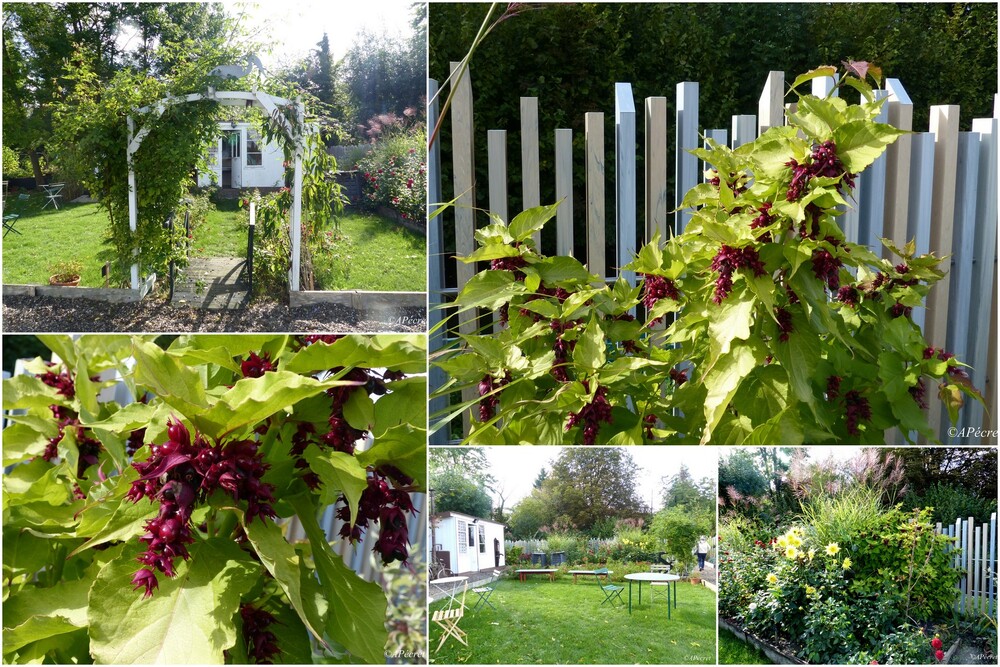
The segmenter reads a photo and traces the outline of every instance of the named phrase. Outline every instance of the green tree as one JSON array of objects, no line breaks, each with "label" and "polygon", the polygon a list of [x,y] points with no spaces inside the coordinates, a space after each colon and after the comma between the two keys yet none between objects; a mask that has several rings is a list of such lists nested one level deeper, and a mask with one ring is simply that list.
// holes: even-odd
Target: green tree
[{"label": "green tree", "polygon": [[724,458],[720,460],[719,469],[719,496],[729,503],[734,503],[746,499],[754,499],[761,498],[769,490],[768,480],[755,464],[752,453],[744,449],[734,449]]},{"label": "green tree", "polygon": [[358,109],[356,117],[360,123],[380,114],[406,115],[407,111],[418,114],[422,113],[426,82],[426,54],[422,48],[418,48],[414,40],[401,41],[383,32],[362,31],[356,38],[345,60],[343,76],[354,103]]},{"label": "green tree", "polygon": [[638,468],[630,454],[621,448],[599,449],[564,448],[552,465],[548,480],[543,486],[551,495],[553,517],[564,517],[579,530],[586,532],[601,520],[613,517],[617,519],[637,518],[643,515],[643,504],[636,491],[634,483],[634,471]]},{"label": "green tree", "polygon": [[439,513],[453,511],[477,517],[486,518],[491,515],[492,501],[483,487],[477,484],[456,470],[450,470],[431,474],[431,483],[435,496],[435,511]]},{"label": "green tree", "polygon": [[550,525],[555,516],[549,494],[543,490],[536,490],[516,504],[511,511],[507,524],[513,539],[529,539],[537,537],[543,526]]}]

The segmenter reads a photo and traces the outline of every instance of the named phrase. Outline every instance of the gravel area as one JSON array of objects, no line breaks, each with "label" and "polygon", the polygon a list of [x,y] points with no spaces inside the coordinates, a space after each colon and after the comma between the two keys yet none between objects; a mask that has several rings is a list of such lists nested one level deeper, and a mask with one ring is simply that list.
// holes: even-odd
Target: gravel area
[{"label": "gravel area", "polygon": [[4,332],[137,332],[171,333],[176,332],[286,332],[299,333],[332,332],[338,333],[425,332],[427,328],[426,311],[421,308],[402,308],[384,312],[375,317],[345,306],[328,304],[292,308],[278,301],[257,299],[244,308],[230,311],[211,311],[172,306],[164,297],[148,297],[136,303],[117,304],[87,299],[65,299],[46,297],[9,296],[2,300],[2,328]]}]

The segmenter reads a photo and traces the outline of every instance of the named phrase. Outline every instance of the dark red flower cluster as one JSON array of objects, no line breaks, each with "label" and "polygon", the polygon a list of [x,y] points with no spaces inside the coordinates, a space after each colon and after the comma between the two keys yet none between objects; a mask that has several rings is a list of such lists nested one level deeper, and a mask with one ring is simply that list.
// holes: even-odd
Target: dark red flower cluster
[{"label": "dark red flower cluster", "polygon": [[253,658],[255,664],[273,664],[272,660],[280,651],[277,645],[277,637],[266,628],[277,622],[273,615],[266,611],[255,607],[249,604],[241,604],[240,613],[242,620],[242,632],[248,655]]},{"label": "dark red flower cluster", "polygon": [[779,342],[787,342],[790,334],[793,330],[792,319],[791,313],[782,307],[777,307],[775,310],[778,328],[780,332],[779,337]]},{"label": "dark red flower cluster", "polygon": [[[65,371],[59,373],[55,373],[51,371],[47,371],[44,373],[36,375],[45,385],[52,387],[56,389],[56,393],[70,400],[75,397],[75,384],[73,379],[69,373]],[[54,366],[50,362],[48,366]]]},{"label": "dark red flower cluster", "polygon": [[304,346],[308,346],[317,343],[322,343],[331,344],[342,338],[342,335],[330,334],[309,334],[301,337],[301,341]]},{"label": "dark red flower cluster", "polygon": [[831,254],[828,250],[820,248],[813,251],[812,256],[813,272],[817,279],[827,284],[831,292],[835,292],[839,289],[840,285],[839,271],[842,265],[841,260]]},{"label": "dark red flower cluster", "polygon": [[671,368],[669,372],[669,378],[673,381],[678,388],[685,383],[688,379],[686,371],[675,369],[677,368]]},{"label": "dark red flower cluster", "polygon": [[927,409],[928,405],[925,394],[926,394],[926,389],[924,381],[921,377],[915,386],[909,388],[908,390],[914,400],[921,409]]},{"label": "dark red flower cluster", "polygon": [[500,379],[495,379],[492,375],[486,374],[478,385],[479,394],[481,398],[479,404],[479,418],[481,422],[486,422],[493,418],[496,407],[499,402],[499,392],[490,394],[495,390],[498,390],[510,383],[511,379],[510,371],[507,371],[505,377]]},{"label": "dark red flower cluster", "polygon": [[827,379],[827,384],[826,393],[828,400],[830,400],[839,397],[842,378],[838,376],[829,376]]},{"label": "dark red flower cluster", "polygon": [[[592,445],[596,443],[600,427],[600,422],[611,423],[611,406],[606,397],[606,388],[601,386],[597,388],[593,401],[582,408],[578,413],[570,412],[566,428],[567,431],[581,422],[583,425],[584,445]],[[582,381],[585,391],[589,391],[589,385],[588,381]]]},{"label": "dark red flower cluster", "polygon": [[[676,301],[680,301],[680,294],[672,280],[658,275],[640,273],[639,275],[643,277],[643,302],[647,310],[651,310],[658,301],[664,298],[668,298]],[[664,319],[662,315],[651,323],[654,324]]]},{"label": "dark red flower cluster", "polygon": [[837,189],[842,192],[844,183],[850,190],[855,187],[855,175],[846,171],[842,163],[836,154],[836,147],[833,141],[829,141],[813,146],[809,163],[799,164],[793,159],[786,164],[792,168],[793,176],[786,195],[787,201],[796,201],[801,198],[810,178],[815,177],[826,177],[835,178],[843,176],[842,181],[837,184]]},{"label": "dark red flower cluster", "polygon": [[720,304],[728,296],[732,289],[732,273],[739,268],[747,268],[752,270],[755,276],[760,276],[766,273],[765,268],[759,257],[756,249],[751,246],[745,246],[741,248],[737,248],[723,244],[713,260],[710,268],[720,274],[716,281],[713,300],[716,304]]},{"label": "dark red flower cluster", "polygon": [[[757,209],[759,215],[750,222],[750,229],[756,229],[766,227],[774,223],[777,218],[769,213],[773,205],[769,202],[765,202]],[[765,243],[769,243],[773,240],[770,232],[765,232],[757,239]]]},{"label": "dark red flower cluster", "polygon": [[845,395],[846,417],[846,424],[849,435],[857,435],[859,432],[857,426],[859,422],[871,420],[871,412],[868,400],[857,391],[851,390]]},{"label": "dark red flower cluster", "polygon": [[[99,440],[90,436],[80,422],[78,414],[69,407],[52,404],[49,408],[57,424],[57,434],[49,439],[41,456],[42,460],[51,461],[58,457],[58,444],[63,438],[67,429],[72,429],[78,452],[78,462],[76,474],[78,479],[85,479],[85,473],[87,468],[98,463],[103,446]],[[58,373],[48,371],[36,376],[46,385],[56,389],[56,393],[68,399],[75,398],[75,385],[72,376],[66,371]]]},{"label": "dark red flower cluster", "polygon": [[265,372],[277,370],[277,365],[270,360],[269,353],[264,353],[261,357],[255,352],[251,352],[248,358],[241,362],[241,372],[245,378],[258,378],[263,376]]},{"label": "dark red flower cluster", "polygon": [[899,302],[897,302],[890,308],[890,313],[893,319],[903,316],[908,318],[911,317],[912,311],[912,307],[906,306]]},{"label": "dark red flower cluster", "polygon": [[491,261],[491,270],[504,270],[513,272],[515,280],[524,281],[526,274],[519,270],[529,263],[520,255],[509,257],[496,258]]},{"label": "dark red flower cluster", "polygon": [[654,414],[650,414],[645,416],[643,420],[645,435],[647,439],[651,440],[654,436],[652,429],[655,424],[657,420],[657,416]]},{"label": "dark red flower cluster", "polygon": [[[952,353],[947,352],[940,348],[928,347],[923,352],[923,359],[930,359],[936,356],[938,360],[946,362],[956,356]],[[947,369],[947,373],[955,377],[968,378],[968,374],[963,367],[948,365]]]},{"label": "dark red flower cluster", "polygon": [[844,303],[853,308],[857,308],[858,304],[859,294],[858,290],[852,285],[845,285],[840,287],[835,298],[840,302]]},{"label": "dark red flower cluster", "polygon": [[392,465],[384,465],[368,470],[368,484],[360,498],[356,523],[350,524],[350,509],[342,495],[336,516],[345,522],[339,533],[342,538],[355,542],[360,541],[362,530],[366,529],[370,522],[379,522],[379,536],[373,548],[381,557],[383,564],[387,565],[394,561],[399,561],[405,564],[408,558],[408,528],[405,513],[416,513],[406,487],[413,485],[413,479]]},{"label": "dark red flower cluster", "polygon": [[223,445],[211,445],[204,436],[196,433],[193,442],[187,428],[178,420],[170,419],[167,428],[168,441],[161,445],[153,445],[151,456],[145,461],[132,463],[140,476],[132,485],[126,497],[136,503],[144,497],[161,501],[158,516],[145,523],[147,533],[139,539],[147,545],[147,550],[137,558],[145,566],[136,573],[132,581],[136,589],[145,587],[145,596],[149,597],[157,586],[156,570],[171,578],[174,574],[173,561],[177,556],[187,560],[189,554],[185,545],[193,542],[190,524],[191,514],[197,501],[203,501],[214,491],[221,490],[238,502],[246,502],[246,519],[248,524],[256,517],[276,517],[272,507],[274,487],[260,480],[268,468],[254,441],[233,441]]},{"label": "dark red flower cluster", "polygon": [[555,358],[550,372],[554,378],[561,382],[568,382],[570,378],[568,370],[571,362],[570,357],[578,341],[564,339],[562,333],[580,324],[580,320],[574,320],[563,322],[557,319],[552,319],[549,326],[557,333],[556,338],[553,344],[553,350]]}]

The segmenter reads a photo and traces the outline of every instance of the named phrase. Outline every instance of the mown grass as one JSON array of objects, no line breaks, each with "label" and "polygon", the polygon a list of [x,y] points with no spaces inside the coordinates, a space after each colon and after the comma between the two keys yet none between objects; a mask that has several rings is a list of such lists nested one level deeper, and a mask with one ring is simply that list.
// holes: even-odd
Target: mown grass
[{"label": "mown grass", "polygon": [[741,641],[729,630],[719,629],[719,644],[718,651],[720,664],[772,664],[770,660],[758,649]]},{"label": "mown grass", "polygon": [[3,267],[3,281],[8,284],[46,284],[53,273],[51,266],[58,262],[79,261],[82,265],[81,285],[94,287],[103,286],[101,268],[111,257],[110,248],[103,244],[110,223],[107,213],[96,204],[74,204],[61,202],[58,211],[51,205],[41,210],[46,198],[42,193],[32,193],[27,201],[20,201],[16,195],[9,196],[4,208],[4,214],[17,213],[21,215],[14,228],[21,234],[10,232],[3,239],[2,247]]},{"label": "mown grass", "polygon": [[340,233],[327,232],[321,240],[321,249],[313,255],[314,270],[320,289],[329,290],[413,291],[426,291],[426,237],[375,214],[351,212],[342,216],[339,223]]},{"label": "mown grass", "polygon": [[[212,257],[245,257],[247,250],[247,226],[241,217],[238,199],[220,199],[213,202],[215,208],[210,208],[204,221],[194,230],[191,252],[191,256]],[[176,223],[183,226],[183,216]]]},{"label": "mown grass", "polygon": [[[569,663],[602,664],[714,664],[716,659],[716,598],[711,589],[678,583],[678,604],[669,621],[665,602],[650,603],[646,596],[641,607],[637,606],[637,588],[633,589],[633,608],[631,616],[625,607],[610,608],[608,604],[600,605],[605,596],[593,580],[581,579],[576,585],[568,578],[554,582],[541,579],[522,583],[515,579],[503,579],[491,598],[496,610],[481,607],[477,612],[470,611],[477,596],[470,591],[467,598],[469,608],[458,626],[467,633],[468,648],[449,637],[439,652],[435,652],[443,632],[439,626],[432,623],[429,640],[430,662],[445,664],[546,664]],[[446,600],[430,604],[430,612],[446,606]],[[622,597],[627,602],[627,585]]]}]

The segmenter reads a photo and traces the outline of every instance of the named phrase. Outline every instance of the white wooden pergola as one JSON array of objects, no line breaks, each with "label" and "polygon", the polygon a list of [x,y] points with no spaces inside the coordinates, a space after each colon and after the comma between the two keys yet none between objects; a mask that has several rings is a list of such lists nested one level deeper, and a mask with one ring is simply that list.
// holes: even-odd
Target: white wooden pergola
[{"label": "white wooden pergola", "polygon": [[[278,106],[294,106],[295,111],[296,127],[304,129],[304,106],[301,102],[273,96],[260,91],[218,91],[210,86],[205,93],[197,93],[161,99],[154,105],[136,109],[140,113],[153,113],[156,119],[170,106],[202,100],[211,100],[227,106],[259,107],[279,122],[294,150],[291,222],[291,268],[289,278],[290,291],[299,292],[301,227],[302,162],[305,148],[303,132],[297,135],[292,125],[284,115],[277,112]],[[152,128],[147,125],[136,131],[134,120],[130,115],[127,119],[128,131],[127,157],[129,196],[129,228],[134,233],[137,229],[137,196],[133,157]],[[139,277],[138,248],[131,269],[131,289],[138,291],[142,289]]]}]

